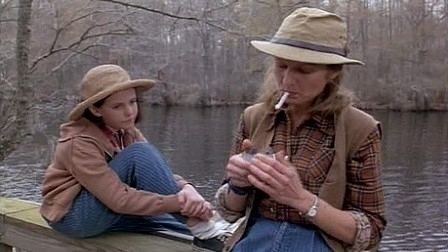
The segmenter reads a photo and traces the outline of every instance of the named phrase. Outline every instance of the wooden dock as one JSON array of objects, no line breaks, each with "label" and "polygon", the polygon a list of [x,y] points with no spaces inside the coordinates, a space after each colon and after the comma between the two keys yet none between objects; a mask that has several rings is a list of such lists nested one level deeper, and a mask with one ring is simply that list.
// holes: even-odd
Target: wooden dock
[{"label": "wooden dock", "polygon": [[39,252],[67,252],[90,251],[119,252],[143,252],[147,251],[156,252],[177,252],[192,251],[191,244],[192,237],[185,235],[169,232],[160,232],[155,235],[150,235],[119,232],[115,233],[109,233],[92,238],[80,239],[75,239],[64,236],[52,230],[42,218],[38,211],[39,207],[38,203],[15,199],[0,197],[0,252],[12,252],[14,247],[16,251]]}]

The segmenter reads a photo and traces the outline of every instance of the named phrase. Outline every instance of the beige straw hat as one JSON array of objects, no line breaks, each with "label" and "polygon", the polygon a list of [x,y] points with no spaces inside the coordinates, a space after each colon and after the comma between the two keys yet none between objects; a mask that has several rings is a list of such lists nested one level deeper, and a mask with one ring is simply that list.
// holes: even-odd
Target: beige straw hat
[{"label": "beige straw hat", "polygon": [[254,47],[263,52],[280,58],[307,63],[324,64],[358,64],[362,65],[365,63],[347,57],[347,30],[345,22],[336,14],[314,8],[303,7],[296,10],[284,19],[276,34],[268,41],[250,41]]},{"label": "beige straw hat", "polygon": [[100,65],[89,70],[84,76],[81,82],[80,93],[82,100],[69,114],[69,119],[73,121],[80,119],[86,108],[116,92],[130,88],[137,88],[139,93],[140,92],[146,91],[153,87],[156,82],[155,80],[145,79],[141,79],[131,80],[128,72],[118,65]]}]

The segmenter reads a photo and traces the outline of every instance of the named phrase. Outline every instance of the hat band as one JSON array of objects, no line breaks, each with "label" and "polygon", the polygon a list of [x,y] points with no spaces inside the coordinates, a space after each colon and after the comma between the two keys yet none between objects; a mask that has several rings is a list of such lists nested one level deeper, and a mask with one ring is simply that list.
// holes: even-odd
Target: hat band
[{"label": "hat band", "polygon": [[283,38],[282,38],[275,37],[271,38],[270,42],[274,43],[287,45],[301,48],[308,49],[321,52],[337,54],[342,56],[346,56],[347,54],[346,50],[345,49],[337,48],[314,44],[302,41],[296,40],[287,39]]}]

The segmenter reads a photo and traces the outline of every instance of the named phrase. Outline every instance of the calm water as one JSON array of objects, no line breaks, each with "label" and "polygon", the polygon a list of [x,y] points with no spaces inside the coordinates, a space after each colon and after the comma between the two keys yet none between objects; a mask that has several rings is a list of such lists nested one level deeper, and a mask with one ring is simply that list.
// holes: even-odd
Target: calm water
[{"label": "calm water", "polygon": [[[387,209],[388,226],[381,244],[381,251],[448,251],[448,112],[413,113],[374,111],[373,115],[382,122],[384,131],[384,166],[383,170]],[[144,118],[140,127],[150,141],[163,152],[176,173],[180,174],[195,183],[207,198],[211,199],[223,176],[223,168],[227,159],[233,131],[243,107],[201,108],[176,107],[172,108],[156,107],[144,108]],[[54,138],[58,124],[57,113],[48,113],[41,116],[40,120],[49,122],[44,133],[36,136],[0,166],[0,195],[40,201],[40,190],[39,186],[45,165],[41,161],[48,157],[45,133]]]}]

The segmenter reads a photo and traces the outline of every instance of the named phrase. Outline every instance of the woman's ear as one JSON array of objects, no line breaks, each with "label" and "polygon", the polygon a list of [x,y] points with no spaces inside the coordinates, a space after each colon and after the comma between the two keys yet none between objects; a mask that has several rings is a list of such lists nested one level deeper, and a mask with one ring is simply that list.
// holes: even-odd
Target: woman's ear
[{"label": "woman's ear", "polygon": [[89,110],[94,116],[98,117],[102,117],[102,115],[98,109],[99,108],[94,107],[96,106],[91,106],[87,108],[89,109]]}]

